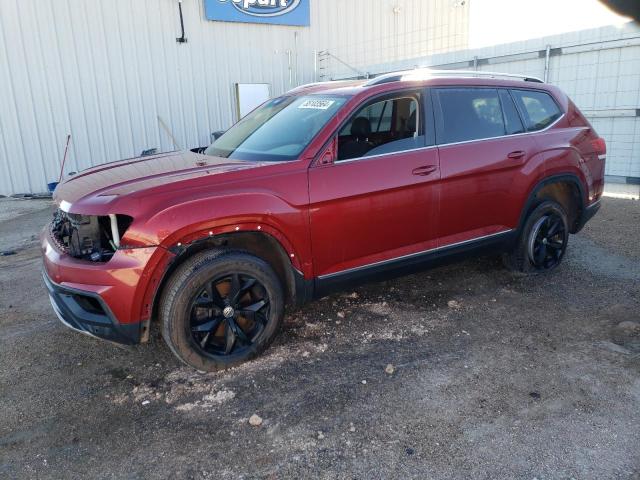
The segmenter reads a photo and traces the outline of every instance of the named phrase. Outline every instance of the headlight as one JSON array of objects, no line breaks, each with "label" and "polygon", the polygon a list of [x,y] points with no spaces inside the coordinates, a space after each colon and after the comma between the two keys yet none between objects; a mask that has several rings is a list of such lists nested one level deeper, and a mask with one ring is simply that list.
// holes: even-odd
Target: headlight
[{"label": "headlight", "polygon": [[61,210],[56,210],[50,229],[51,235],[61,249],[73,257],[98,262],[107,262],[113,255],[120,245],[120,240],[132,222],[132,218],[125,215],[96,216],[67,213]]}]

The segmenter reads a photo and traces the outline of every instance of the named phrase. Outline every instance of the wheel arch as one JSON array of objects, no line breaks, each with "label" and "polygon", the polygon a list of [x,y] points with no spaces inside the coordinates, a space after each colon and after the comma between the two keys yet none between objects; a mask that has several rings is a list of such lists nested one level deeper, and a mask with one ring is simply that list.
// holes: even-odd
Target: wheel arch
[{"label": "wheel arch", "polygon": [[157,318],[157,309],[166,283],[173,273],[188,259],[194,255],[205,250],[218,248],[244,251],[261,259],[268,263],[274,270],[281,282],[285,292],[287,304],[296,305],[305,303],[310,297],[310,282],[304,279],[303,274],[292,264],[290,256],[281,243],[274,235],[260,230],[243,230],[243,231],[215,234],[187,244],[181,244],[172,250],[176,255],[164,271],[153,298],[152,307],[152,318]]},{"label": "wheel arch", "polygon": [[554,200],[564,207],[569,219],[569,229],[570,233],[576,233],[579,229],[580,220],[586,204],[586,190],[579,176],[574,173],[557,174],[544,178],[534,185],[530,191],[521,213],[518,225],[518,232],[521,232],[528,216],[535,207],[545,200]]}]

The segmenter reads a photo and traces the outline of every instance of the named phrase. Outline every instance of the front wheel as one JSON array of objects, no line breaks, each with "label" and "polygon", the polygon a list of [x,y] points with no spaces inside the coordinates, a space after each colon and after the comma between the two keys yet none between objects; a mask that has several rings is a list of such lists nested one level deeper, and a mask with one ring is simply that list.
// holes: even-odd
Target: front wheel
[{"label": "front wheel", "polygon": [[514,249],[503,257],[505,265],[512,270],[524,273],[543,273],[554,269],[561,263],[567,248],[569,232],[567,216],[562,206],[556,202],[548,200],[538,205],[530,214],[527,219]]},{"label": "front wheel", "polygon": [[201,252],[185,262],[173,275],[165,288],[160,307],[160,317],[163,337],[175,355],[185,363],[201,371],[212,371],[227,368],[254,358],[268,347],[278,330],[282,320],[284,309],[284,297],[278,277],[267,263],[256,257],[243,252],[222,250]]}]

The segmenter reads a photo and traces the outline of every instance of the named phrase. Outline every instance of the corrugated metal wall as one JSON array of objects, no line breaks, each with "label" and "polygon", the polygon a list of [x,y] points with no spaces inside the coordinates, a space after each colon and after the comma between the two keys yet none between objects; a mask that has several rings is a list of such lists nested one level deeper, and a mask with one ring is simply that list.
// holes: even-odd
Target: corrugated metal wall
[{"label": "corrugated metal wall", "polygon": [[[171,139],[159,125],[158,116],[168,125],[181,148],[207,145],[211,131],[228,128],[235,120],[234,83],[270,83],[273,96],[280,94],[294,86],[316,80],[316,51],[327,50],[344,61],[365,64],[377,59],[390,60],[466,46],[466,7],[455,7],[450,0],[312,0],[310,28],[212,22],[204,20],[203,0],[183,0],[187,44],[178,44],[174,39],[180,35],[177,0],[0,0],[0,194],[44,192],[47,183],[56,180],[67,134],[73,134],[67,172],[106,162],[139,155],[143,149],[174,150]],[[438,50],[421,50],[426,42],[437,39]],[[333,59],[324,66],[339,69],[344,67]]]},{"label": "corrugated metal wall", "polygon": [[[413,68],[417,66],[429,66],[434,68],[494,71],[529,75],[543,78],[545,73],[546,48],[550,48],[548,71],[548,81],[562,88],[574,101],[588,118],[600,135],[606,139],[608,148],[606,174],[627,181],[640,182],[640,28],[637,24],[629,23],[619,27],[612,26],[586,30],[473,50],[464,50],[368,66],[366,70],[376,73]],[[336,70],[336,77],[341,77]]]},{"label": "corrugated metal wall", "polygon": [[[314,40],[314,44],[331,55],[321,55],[319,62],[321,80],[327,80],[332,76],[346,74],[352,75],[356,71],[366,73],[369,66],[376,63],[387,62],[468,48],[469,34],[469,1],[457,0],[344,0],[339,2],[325,1],[315,3],[318,7],[318,24],[320,28],[313,31],[318,35]],[[346,67],[340,60],[353,68]]]}]

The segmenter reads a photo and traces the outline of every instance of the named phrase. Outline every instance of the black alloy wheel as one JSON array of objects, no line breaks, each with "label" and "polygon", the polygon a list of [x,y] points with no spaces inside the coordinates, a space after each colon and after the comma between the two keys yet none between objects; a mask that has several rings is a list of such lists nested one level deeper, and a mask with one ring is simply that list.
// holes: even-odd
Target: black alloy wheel
[{"label": "black alloy wheel", "polygon": [[519,234],[515,243],[503,256],[504,265],[514,272],[525,274],[543,274],[551,271],[561,263],[565,254],[568,244],[570,229],[567,213],[561,204],[551,199],[545,199],[538,204],[528,215],[523,225],[519,230]]},{"label": "black alloy wheel", "polygon": [[533,227],[529,238],[528,253],[530,262],[536,270],[549,270],[556,267],[560,262],[566,249],[568,236],[566,230],[565,223],[563,219],[558,213],[551,211],[537,220]]},{"label": "black alloy wheel", "polygon": [[243,251],[222,249],[211,249],[194,254],[176,269],[163,289],[159,310],[162,335],[169,347],[180,360],[200,371],[212,371],[233,367],[256,357],[266,350],[276,336],[282,322],[286,300],[281,282],[272,267],[262,259]]},{"label": "black alloy wheel", "polygon": [[268,322],[270,305],[269,296],[264,286],[254,277],[236,273],[231,275],[213,279],[192,299],[190,309],[190,329],[193,340],[206,354],[215,356],[228,355],[242,355],[249,349],[264,330]]}]

